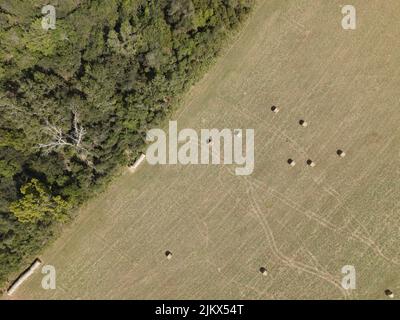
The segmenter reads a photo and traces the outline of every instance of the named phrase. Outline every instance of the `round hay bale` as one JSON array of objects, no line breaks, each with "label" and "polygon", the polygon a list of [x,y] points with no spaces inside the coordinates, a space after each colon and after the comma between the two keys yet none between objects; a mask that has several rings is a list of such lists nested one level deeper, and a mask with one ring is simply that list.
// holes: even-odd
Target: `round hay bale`
[{"label": "round hay bale", "polygon": [[265,267],[261,267],[259,270],[260,272],[263,276],[267,276],[268,274],[267,269]]},{"label": "round hay bale", "polygon": [[279,108],[276,106],[272,106],[271,109],[272,112],[277,113],[279,112]]},{"label": "round hay bale", "polygon": [[386,289],[385,291],[385,295],[390,298],[394,298],[394,294],[390,289]]},{"label": "round hay bale", "polygon": [[338,148],[337,152],[336,152],[339,157],[343,158],[347,155],[346,154],[343,150],[339,149]]},{"label": "round hay bale", "polygon": [[287,161],[288,164],[292,167],[293,167],[297,164],[296,163],[293,159],[289,158]]},{"label": "round hay bale", "polygon": [[235,129],[234,131],[234,135],[238,137],[241,137],[242,135],[242,130],[238,129]]},{"label": "round hay bale", "polygon": [[302,127],[307,127],[308,125],[308,123],[304,120],[300,120],[299,123]]},{"label": "round hay bale", "polygon": [[171,260],[172,258],[172,252],[171,252],[167,250],[165,253],[166,256],[168,260]]},{"label": "round hay bale", "polygon": [[311,167],[315,167],[316,166],[315,162],[310,159],[307,160],[307,165]]}]

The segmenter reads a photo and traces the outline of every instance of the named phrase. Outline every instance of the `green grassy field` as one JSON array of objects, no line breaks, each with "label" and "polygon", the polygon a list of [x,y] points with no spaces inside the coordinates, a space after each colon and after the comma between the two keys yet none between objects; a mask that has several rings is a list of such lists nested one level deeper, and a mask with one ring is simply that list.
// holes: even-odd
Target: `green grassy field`
[{"label": "green grassy field", "polygon": [[[41,286],[42,275],[38,272],[17,291],[15,299],[87,299],[91,298],[148,299],[302,299],[306,298],[359,299],[372,298],[385,299],[384,290],[389,288],[400,297],[400,225],[399,96],[400,84],[399,1],[357,0],[351,2],[357,9],[357,30],[347,32],[341,28],[341,2],[320,0],[294,1],[262,0],[235,42],[200,83],[189,92],[180,110],[173,118],[180,128],[255,128],[255,170],[251,176],[234,176],[233,166],[152,166],[145,164],[134,174],[126,173],[115,181],[107,191],[82,208],[78,218],[41,257],[45,264],[54,265],[57,271],[57,290],[44,290]],[[353,265],[356,270],[356,290],[346,290],[341,287],[343,265]],[[280,105],[280,111],[277,115],[270,111],[271,105]],[[309,157],[318,165],[312,169],[305,164]],[[163,253],[167,250],[173,251],[173,258],[168,261]],[[337,156],[336,149],[346,150],[345,159]],[[291,168],[287,163],[288,158],[295,158],[297,165]],[[305,129],[297,123],[303,118],[310,124]],[[268,276],[261,275],[259,267],[268,268]]]}]

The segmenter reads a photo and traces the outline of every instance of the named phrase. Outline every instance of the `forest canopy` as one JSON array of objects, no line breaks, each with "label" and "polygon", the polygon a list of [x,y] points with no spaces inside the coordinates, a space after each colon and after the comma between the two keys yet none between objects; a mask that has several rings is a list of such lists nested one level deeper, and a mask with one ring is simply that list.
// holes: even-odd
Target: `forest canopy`
[{"label": "forest canopy", "polygon": [[[0,0],[0,261],[0,286],[7,281],[10,274],[18,270],[25,261],[40,250],[53,236],[57,227],[71,217],[72,209],[86,200],[96,191],[104,187],[119,167],[132,163],[143,149],[146,132],[168,116],[174,109],[183,93],[203,74],[223,45],[229,34],[237,28],[252,8],[254,0],[110,0],[104,1],[86,0]],[[40,9],[49,4],[56,8],[56,28],[47,30],[42,27],[43,15]]]}]

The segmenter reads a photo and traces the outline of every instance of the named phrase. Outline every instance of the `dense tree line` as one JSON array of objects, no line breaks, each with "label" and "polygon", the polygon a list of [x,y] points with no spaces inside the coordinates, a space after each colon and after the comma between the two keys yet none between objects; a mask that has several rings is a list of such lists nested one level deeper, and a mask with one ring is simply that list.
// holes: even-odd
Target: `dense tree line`
[{"label": "dense tree line", "polygon": [[[59,1],[28,0],[0,0],[0,264],[0,284],[5,282],[10,273],[19,269],[26,258],[30,257],[51,239],[60,224],[70,218],[72,210],[109,181],[116,169],[133,161],[143,149],[145,133],[165,118],[174,108],[183,92],[199,78],[220,49],[226,36],[239,25],[253,5],[253,0],[66,0]],[[41,8],[50,3],[56,8],[56,29],[43,30]]]}]

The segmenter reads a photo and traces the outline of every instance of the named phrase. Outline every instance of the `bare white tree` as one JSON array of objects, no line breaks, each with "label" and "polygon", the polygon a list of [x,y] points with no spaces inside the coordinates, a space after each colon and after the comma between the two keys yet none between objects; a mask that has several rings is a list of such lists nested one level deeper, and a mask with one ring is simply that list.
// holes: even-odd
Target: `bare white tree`
[{"label": "bare white tree", "polygon": [[74,119],[73,121],[74,131],[73,135],[71,137],[74,142],[75,146],[79,148],[82,148],[82,141],[84,137],[86,134],[86,130],[80,125],[79,120],[79,116],[78,112],[74,109],[73,111]]},{"label": "bare white tree", "polygon": [[80,123],[79,118],[79,113],[74,109],[72,110],[73,116],[73,129],[72,133],[64,133],[61,128],[55,126],[51,124],[46,119],[46,126],[44,130],[51,139],[48,143],[41,143],[37,146],[41,149],[47,154],[53,151],[64,147],[69,146],[80,152],[88,153],[82,143],[84,137],[86,133],[86,131]]}]

